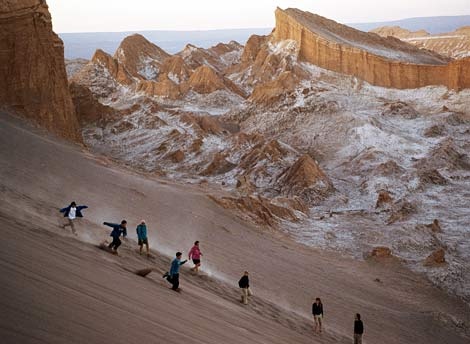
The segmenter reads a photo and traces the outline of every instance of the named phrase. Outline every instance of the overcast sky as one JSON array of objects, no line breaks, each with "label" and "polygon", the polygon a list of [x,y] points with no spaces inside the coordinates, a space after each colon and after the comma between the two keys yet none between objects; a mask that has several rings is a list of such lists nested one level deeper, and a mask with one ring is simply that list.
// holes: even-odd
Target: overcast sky
[{"label": "overcast sky", "polygon": [[274,11],[277,6],[283,8],[294,7],[321,15],[343,23],[383,21],[415,17],[470,14],[470,0],[313,0],[279,1],[263,0],[47,0],[53,19],[54,31],[59,32],[128,31],[137,30],[201,30],[210,29],[274,27]]}]

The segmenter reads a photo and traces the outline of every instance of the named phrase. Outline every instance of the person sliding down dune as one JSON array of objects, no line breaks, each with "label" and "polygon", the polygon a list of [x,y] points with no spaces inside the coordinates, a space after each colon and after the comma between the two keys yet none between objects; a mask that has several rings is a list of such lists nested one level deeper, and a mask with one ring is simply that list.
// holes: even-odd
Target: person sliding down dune
[{"label": "person sliding down dune", "polygon": [[107,222],[103,222],[104,225],[114,228],[110,235],[113,239],[113,241],[107,247],[113,251],[113,253],[117,254],[117,249],[121,244],[120,236],[126,237],[127,235],[127,231],[126,227],[127,225],[127,221],[122,219],[121,224],[116,224]]},{"label": "person sliding down dune", "polygon": [[141,256],[142,254],[143,245],[145,244],[147,257],[151,256],[150,255],[149,251],[149,247],[147,235],[147,229],[145,220],[142,220],[140,224],[137,226],[136,230],[138,238],[139,252]]},{"label": "person sliding down dune", "polygon": [[163,276],[165,279],[166,277],[168,282],[172,283],[172,285],[171,289],[175,291],[180,291],[179,284],[179,270],[181,265],[185,264],[188,260],[181,261],[182,253],[177,251],[175,259],[173,260],[171,264],[170,271],[164,274]]},{"label": "person sliding down dune", "polygon": [[192,259],[195,266],[192,268],[190,269],[193,271],[198,272],[201,264],[201,256],[203,255],[200,250],[199,245],[199,241],[195,241],[194,245],[189,252],[188,257],[190,260]]},{"label": "person sliding down dune", "polygon": [[73,234],[77,235],[75,228],[74,221],[75,223],[76,218],[82,218],[83,216],[81,212],[84,208],[85,209],[89,207],[85,205],[78,206],[77,207],[76,202],[70,202],[72,203],[68,206],[59,210],[62,214],[63,212],[67,222],[61,226],[65,229],[66,226],[70,226]]}]

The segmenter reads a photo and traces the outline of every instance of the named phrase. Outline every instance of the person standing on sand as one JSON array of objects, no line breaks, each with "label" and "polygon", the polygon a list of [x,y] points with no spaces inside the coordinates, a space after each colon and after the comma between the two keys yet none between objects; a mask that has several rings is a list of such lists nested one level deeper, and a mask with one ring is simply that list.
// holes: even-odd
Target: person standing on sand
[{"label": "person standing on sand", "polygon": [[149,251],[149,247],[147,235],[147,229],[145,220],[142,220],[140,224],[137,226],[136,230],[138,238],[139,252],[141,256],[142,254],[143,247],[144,243],[146,245],[146,249],[147,257],[151,256],[150,255]]},{"label": "person standing on sand", "polygon": [[199,241],[195,241],[194,245],[189,252],[188,257],[190,261],[192,259],[195,266],[192,268],[190,269],[193,271],[198,272],[200,267],[201,263],[200,259],[203,254],[201,252],[199,248]]},{"label": "person standing on sand", "polygon": [[315,302],[312,305],[312,314],[314,318],[315,327],[314,328],[314,332],[318,332],[321,333],[322,331],[323,308],[323,306],[320,298],[316,298]]},{"label": "person standing on sand", "polygon": [[108,246],[109,249],[112,249],[113,253],[117,254],[117,249],[121,244],[120,236],[126,237],[127,235],[127,222],[126,220],[122,220],[120,224],[116,224],[107,222],[103,222],[104,225],[108,226],[113,228],[113,229],[110,235],[113,239],[113,240]]},{"label": "person standing on sand", "polygon": [[185,264],[188,260],[181,261],[182,253],[177,251],[175,259],[172,262],[170,267],[170,271],[164,274],[163,277],[166,277],[169,282],[173,284],[172,285],[171,289],[175,291],[180,291],[179,284],[179,270],[181,265]]},{"label": "person standing on sand", "polygon": [[72,201],[70,205],[64,208],[60,209],[60,213],[64,213],[64,217],[68,218],[66,223],[61,226],[65,229],[66,226],[70,226],[73,234],[77,236],[74,223],[77,217],[81,218],[83,216],[81,212],[84,208],[85,209],[89,207],[85,205],[78,206],[77,207],[76,202]]},{"label": "person standing on sand", "polygon": [[252,296],[252,294],[249,283],[249,279],[248,275],[249,275],[248,271],[245,271],[243,276],[241,278],[238,283],[239,284],[239,288],[241,288],[242,292],[241,298],[241,302],[245,305],[249,304],[248,303],[248,297],[251,296]]},{"label": "person standing on sand", "polygon": [[364,330],[364,328],[363,323],[361,319],[361,316],[358,312],[355,317],[354,328],[354,344],[362,344],[362,337]]}]

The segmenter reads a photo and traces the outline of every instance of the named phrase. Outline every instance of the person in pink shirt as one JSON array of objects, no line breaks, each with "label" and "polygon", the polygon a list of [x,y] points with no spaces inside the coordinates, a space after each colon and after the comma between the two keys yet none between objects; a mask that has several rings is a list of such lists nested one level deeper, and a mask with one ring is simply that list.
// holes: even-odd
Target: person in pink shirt
[{"label": "person in pink shirt", "polygon": [[191,258],[195,266],[192,268],[190,269],[193,271],[198,272],[201,264],[201,258],[202,254],[199,248],[199,241],[195,241],[194,245],[189,252],[188,256],[191,261]]}]

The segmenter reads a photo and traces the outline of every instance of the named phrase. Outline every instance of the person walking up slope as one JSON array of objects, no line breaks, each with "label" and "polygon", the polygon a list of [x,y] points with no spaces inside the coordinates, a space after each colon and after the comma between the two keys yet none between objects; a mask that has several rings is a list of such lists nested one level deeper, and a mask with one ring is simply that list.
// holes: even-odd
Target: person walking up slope
[{"label": "person walking up slope", "polygon": [[148,258],[150,255],[149,251],[149,247],[147,235],[147,229],[145,220],[142,220],[140,224],[137,226],[136,230],[138,238],[139,252],[141,256],[142,254],[143,246],[145,243],[146,247],[146,253]]},{"label": "person walking up slope", "polygon": [[60,209],[60,213],[64,213],[64,217],[66,217],[67,221],[62,227],[65,229],[66,226],[70,226],[73,234],[77,235],[75,228],[74,222],[77,217],[79,218],[83,217],[82,213],[81,212],[82,210],[88,208],[88,206],[84,205],[78,206],[77,207],[76,202],[72,201],[70,205],[64,208]]},{"label": "person walking up slope", "polygon": [[201,263],[200,259],[203,254],[201,252],[199,246],[199,241],[195,241],[194,245],[189,252],[188,257],[190,260],[192,259],[195,266],[192,268],[190,269],[193,271],[198,272],[200,267]]},{"label": "person walking up slope", "polygon": [[126,237],[127,235],[127,222],[126,220],[122,220],[120,224],[116,224],[107,222],[103,222],[104,225],[108,226],[113,228],[113,229],[110,235],[113,239],[113,241],[107,247],[113,251],[113,253],[117,254],[117,250],[118,248],[121,244],[120,236]]},{"label": "person walking up slope", "polygon": [[248,271],[245,271],[243,276],[241,278],[238,283],[239,284],[239,288],[241,288],[242,292],[241,298],[241,302],[245,305],[249,304],[248,303],[248,297],[252,295],[249,283],[249,275]]},{"label": "person walking up slope", "polygon": [[363,323],[361,319],[361,316],[358,312],[355,317],[354,328],[354,344],[362,344],[362,337],[364,330],[364,328]]},{"label": "person walking up slope", "polygon": [[180,291],[179,284],[179,274],[180,266],[186,263],[187,261],[188,260],[181,261],[182,253],[177,251],[175,259],[173,260],[171,264],[169,273],[165,273],[162,277],[166,277],[169,282],[173,284],[172,285],[171,289],[175,291]]},{"label": "person walking up slope", "polygon": [[318,329],[319,334],[320,333],[322,332],[322,328],[323,310],[323,306],[320,298],[316,298],[315,302],[312,305],[312,314],[314,318],[315,327],[314,330],[316,333]]}]

